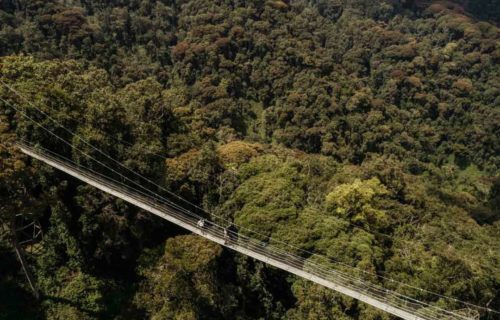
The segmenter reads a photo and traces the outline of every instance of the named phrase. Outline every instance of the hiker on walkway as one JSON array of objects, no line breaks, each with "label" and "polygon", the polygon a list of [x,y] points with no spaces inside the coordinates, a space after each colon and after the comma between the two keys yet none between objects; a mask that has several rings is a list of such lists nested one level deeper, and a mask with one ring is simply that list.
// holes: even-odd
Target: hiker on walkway
[{"label": "hiker on walkway", "polygon": [[229,235],[229,240],[231,244],[237,244],[238,240],[238,230],[234,224],[235,223],[231,223],[229,227],[227,228]]},{"label": "hiker on walkway", "polygon": [[225,228],[223,229],[224,239],[224,244],[228,244],[229,240],[228,230]]}]

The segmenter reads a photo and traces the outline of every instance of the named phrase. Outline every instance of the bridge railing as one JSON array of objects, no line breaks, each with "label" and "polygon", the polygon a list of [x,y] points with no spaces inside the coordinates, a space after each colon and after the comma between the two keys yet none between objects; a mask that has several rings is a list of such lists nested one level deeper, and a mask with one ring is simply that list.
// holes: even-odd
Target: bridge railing
[{"label": "bridge railing", "polygon": [[460,319],[464,320],[469,318],[423,302],[363,280],[340,270],[335,269],[329,262],[314,261],[316,257],[305,257],[290,253],[283,248],[283,243],[272,243],[273,239],[268,242],[260,241],[241,233],[237,233],[206,219],[205,224],[201,229],[197,224],[202,217],[150,191],[146,192],[130,186],[124,183],[87,168],[83,169],[77,164],[68,159],[64,159],[49,150],[40,150],[29,145],[20,144],[21,147],[46,158],[55,163],[99,184],[162,212],[194,228],[200,229],[202,235],[214,237],[220,240],[225,246],[234,248],[241,247],[286,265],[288,270],[293,269],[303,271],[310,275],[329,281],[335,285],[345,287],[383,303],[415,315],[415,319],[424,319],[428,320],[441,319]]}]

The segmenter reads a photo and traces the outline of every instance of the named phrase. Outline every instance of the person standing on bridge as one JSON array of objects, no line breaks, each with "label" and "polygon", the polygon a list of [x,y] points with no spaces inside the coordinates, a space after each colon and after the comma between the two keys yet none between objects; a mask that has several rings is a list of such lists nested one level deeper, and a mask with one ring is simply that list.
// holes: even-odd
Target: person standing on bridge
[{"label": "person standing on bridge", "polygon": [[197,224],[199,228],[203,228],[205,224],[205,220],[203,218],[201,219],[197,222]]},{"label": "person standing on bridge", "polygon": [[238,230],[234,223],[231,223],[229,227],[227,228],[229,235],[229,240],[231,244],[236,244],[238,241]]},{"label": "person standing on bridge", "polygon": [[203,219],[200,219],[197,223],[197,225],[200,229],[202,233],[204,233],[205,221],[205,219],[201,218]]},{"label": "person standing on bridge", "polygon": [[228,232],[229,231],[225,228],[223,229],[223,233],[224,243],[225,245],[228,244],[229,237]]}]

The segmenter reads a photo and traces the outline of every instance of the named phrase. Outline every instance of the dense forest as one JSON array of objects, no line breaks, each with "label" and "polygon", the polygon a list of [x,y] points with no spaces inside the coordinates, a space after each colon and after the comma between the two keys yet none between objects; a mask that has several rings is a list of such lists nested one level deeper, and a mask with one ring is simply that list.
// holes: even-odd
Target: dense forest
[{"label": "dense forest", "polygon": [[[14,144],[22,139],[35,143],[100,173],[104,167],[81,152],[110,163],[70,131],[111,155],[128,167],[207,211],[263,234],[263,241],[272,237],[352,266],[353,275],[361,270],[385,276],[410,285],[500,311],[500,4],[498,0],[455,1],[377,0],[0,0],[0,231],[0,302],[0,319],[292,319],[393,319],[390,315],[335,292],[233,252],[201,238],[21,154]],[[19,218],[39,221],[44,236],[26,248],[26,260],[41,296],[35,300],[12,245],[12,226]],[[451,309],[460,308],[425,291],[410,292],[408,287],[374,278],[384,286]],[[66,146],[37,123],[72,143]],[[482,312],[482,319],[495,319],[495,315]]]}]

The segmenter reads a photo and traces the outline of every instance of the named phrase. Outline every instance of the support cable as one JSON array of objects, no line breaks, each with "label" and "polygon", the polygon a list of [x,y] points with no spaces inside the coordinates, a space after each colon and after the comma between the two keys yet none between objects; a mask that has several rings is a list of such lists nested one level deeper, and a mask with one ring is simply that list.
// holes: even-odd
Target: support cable
[{"label": "support cable", "polygon": [[[332,261],[333,259],[294,246],[241,226],[237,226],[243,230],[246,230],[253,234],[266,237],[271,242],[279,243],[295,249],[309,255],[328,259],[330,262],[341,265],[345,267],[356,269],[363,273],[370,275],[396,283],[400,284],[404,286],[446,299],[472,307],[496,313],[496,311],[443,295],[420,288],[364,270],[343,263],[339,261]],[[96,147],[78,135],[66,128],[57,121],[30,102],[15,90],[0,80],[1,83],[36,109],[60,127],[99,153],[103,155],[128,171],[166,192],[178,199],[204,212],[205,210],[159,185],[149,179],[125,166]],[[154,192],[146,188],[99,161],[71,144],[40,124],[23,112],[2,98],[1,100],[12,107],[17,111],[21,113],[31,121],[36,123],[45,130],[68,145],[75,150],[79,152],[127,180],[137,185],[158,200],[165,198]],[[168,200],[169,205],[173,205],[184,212],[187,210]],[[212,214],[212,216],[221,219],[222,221],[231,222],[223,217]]]}]

